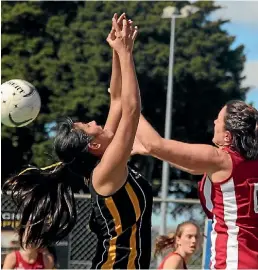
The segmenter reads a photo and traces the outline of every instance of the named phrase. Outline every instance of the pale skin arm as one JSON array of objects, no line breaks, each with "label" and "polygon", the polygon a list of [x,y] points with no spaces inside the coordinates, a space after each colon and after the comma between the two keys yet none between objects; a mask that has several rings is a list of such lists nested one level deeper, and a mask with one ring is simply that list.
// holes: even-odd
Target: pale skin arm
[{"label": "pale skin arm", "polygon": [[[112,65],[112,70],[109,93],[110,91],[110,107],[108,115],[105,126],[105,129],[112,131],[114,133],[116,132],[118,125],[122,115],[121,100],[121,91],[122,85],[121,70],[119,57],[116,51],[113,48]],[[118,25],[120,25],[122,21],[125,16],[125,12],[117,19],[117,14],[115,14],[113,18],[115,18],[117,21]],[[113,26],[112,27],[110,34],[111,38],[115,40],[115,30]]]},{"label": "pale skin arm", "polygon": [[9,254],[5,257],[5,258],[3,266],[3,269],[14,269],[15,267],[16,261],[16,257],[14,252],[13,252]]},{"label": "pale skin arm", "polygon": [[164,160],[172,164],[182,170],[194,174],[202,174],[207,173],[211,175],[216,172],[227,170],[231,165],[231,161],[229,155],[225,152],[218,148],[209,145],[201,144],[193,144],[185,143],[178,141],[165,139],[160,136],[152,127],[145,118],[141,115],[140,119],[140,123],[138,127],[137,133],[137,137],[146,149],[147,150],[147,154],[155,157],[159,159]]},{"label": "pale skin arm", "polygon": [[[135,140],[134,142],[133,149],[131,153],[131,155],[138,154],[145,155],[149,155],[148,151],[147,150],[143,145],[137,135],[137,132],[136,134]],[[170,162],[168,162],[170,165],[178,169],[189,173],[195,175],[201,175],[202,173],[194,170],[190,170],[186,168]],[[141,120],[140,119],[139,125],[141,124]],[[156,132],[155,129],[154,132]]]},{"label": "pale skin arm", "polygon": [[54,269],[54,259],[52,255],[48,252],[45,252],[43,255],[43,260],[45,269]]},{"label": "pale skin arm", "polygon": [[[122,79],[120,62],[118,53],[113,49],[112,64],[112,72],[111,76],[110,87],[108,91],[110,94],[110,107],[109,112],[104,129],[111,131],[114,133],[116,132],[118,125],[122,115],[121,95],[122,83]],[[124,12],[117,20],[117,14],[115,14],[113,18],[118,21],[117,22],[119,28],[122,28],[122,20],[126,17]],[[111,30],[110,35],[113,40],[115,39],[115,27],[114,29],[113,25]],[[133,23],[130,19],[128,22],[131,28]]]},{"label": "pale skin arm", "polygon": [[174,255],[170,257],[165,261],[163,268],[164,269],[183,269],[183,261],[181,257],[177,255]]}]

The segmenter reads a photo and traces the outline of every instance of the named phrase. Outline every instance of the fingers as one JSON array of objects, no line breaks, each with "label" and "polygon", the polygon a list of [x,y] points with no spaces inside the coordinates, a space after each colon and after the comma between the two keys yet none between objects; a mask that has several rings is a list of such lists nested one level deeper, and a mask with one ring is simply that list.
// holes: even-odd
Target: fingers
[{"label": "fingers", "polygon": [[114,30],[115,30],[113,24],[113,20],[114,18],[117,22],[117,15],[118,17],[117,13],[114,13],[112,20],[112,26],[111,31]]},{"label": "fingers", "polygon": [[130,37],[133,33],[133,21],[132,20],[128,20],[129,30],[129,35]]},{"label": "fingers", "polygon": [[128,25],[129,27],[128,22],[126,19],[123,19],[123,24],[122,31],[125,37],[127,37],[129,33],[128,34],[129,30]]},{"label": "fingers", "polygon": [[[122,39],[128,43],[127,46],[132,49],[135,40],[138,34],[138,28],[137,26],[133,27],[133,21],[129,19],[129,20],[126,19],[126,15],[127,14],[123,13],[118,17],[118,13],[114,13],[112,20],[112,28],[107,38],[107,41],[110,45],[111,47],[114,46],[110,44],[114,42],[116,38]],[[128,40],[128,41],[125,40],[129,39]]]},{"label": "fingers", "polygon": [[125,20],[126,16],[125,13],[124,14],[123,12],[117,20],[118,25],[121,26],[122,26],[122,22],[124,18]]},{"label": "fingers", "polygon": [[121,32],[117,22],[113,16],[112,21],[112,27],[115,29],[117,36],[121,36]]},{"label": "fingers", "polygon": [[134,31],[132,35],[132,39],[135,40],[137,36],[138,32],[138,28],[136,25],[134,28]]},{"label": "fingers", "polygon": [[133,22],[132,20],[128,20],[129,30],[129,37],[132,37],[134,31]]},{"label": "fingers", "polygon": [[109,34],[108,35],[107,40],[106,38],[107,42],[109,40],[114,40],[115,38],[115,30],[112,26],[112,28]]}]

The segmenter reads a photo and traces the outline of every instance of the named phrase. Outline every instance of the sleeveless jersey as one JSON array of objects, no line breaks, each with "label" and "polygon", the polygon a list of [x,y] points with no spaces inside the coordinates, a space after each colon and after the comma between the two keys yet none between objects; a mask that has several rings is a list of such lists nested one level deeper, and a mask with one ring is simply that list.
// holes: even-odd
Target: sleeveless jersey
[{"label": "sleeveless jersey", "polygon": [[15,251],[16,258],[16,262],[15,269],[44,269],[44,264],[43,257],[42,253],[38,253],[38,254],[37,258],[35,262],[31,264],[25,261],[22,257],[20,251]]},{"label": "sleeveless jersey", "polygon": [[208,217],[213,220],[211,236],[211,260],[210,265],[211,269],[258,269],[258,160],[251,161],[247,161],[237,153],[227,148],[223,149],[230,154],[233,165],[231,176],[219,183],[212,183],[209,176],[205,175],[199,185],[199,195],[202,206]]},{"label": "sleeveless jersey", "polygon": [[91,182],[89,187],[92,197],[92,207],[93,209],[90,221],[90,229],[98,236],[97,248],[95,256],[92,263],[92,269],[148,269],[150,264],[151,254],[151,223],[152,205],[153,199],[151,186],[140,174],[129,168],[127,179],[125,183],[115,194],[108,196],[102,196],[96,193]]},{"label": "sleeveless jersey", "polygon": [[176,252],[171,252],[173,253],[170,253],[165,257],[161,263],[158,268],[160,270],[162,270],[167,259],[174,255],[177,255],[181,257],[183,261],[183,268],[181,269],[187,269],[187,267],[184,259],[180,254]]}]

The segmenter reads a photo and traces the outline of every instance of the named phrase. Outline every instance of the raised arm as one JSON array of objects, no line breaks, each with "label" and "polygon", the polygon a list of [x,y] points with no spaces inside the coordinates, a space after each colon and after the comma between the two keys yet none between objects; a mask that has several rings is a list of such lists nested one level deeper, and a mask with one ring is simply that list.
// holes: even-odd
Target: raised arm
[{"label": "raised arm", "polygon": [[132,52],[130,48],[131,48],[137,33],[137,29],[130,29],[127,21],[123,19],[123,28],[121,32],[115,19],[112,20],[116,31],[116,39],[113,40],[108,37],[107,41],[117,52],[119,56],[122,76],[122,91],[121,95],[122,113],[121,119],[114,137],[112,141],[106,150],[100,162],[93,172],[93,181],[95,180],[95,186],[102,187],[106,193],[112,192],[124,182],[126,174],[127,162],[130,155],[134,140],[139,120],[141,103],[138,83],[136,76]]},{"label": "raised arm", "polygon": [[[119,57],[116,51],[113,48],[112,65],[112,71],[109,91],[110,93],[110,107],[108,116],[106,121],[105,128],[106,129],[112,131],[114,134],[116,131],[122,114],[121,101],[121,91],[122,83],[121,70]],[[117,20],[117,13],[116,15],[115,13],[113,18],[118,21],[117,22],[118,25],[120,25],[125,17],[125,13],[123,13]],[[109,35],[109,38],[113,40],[116,38],[115,35],[115,29],[113,25],[111,31]]]},{"label": "raised arm", "polygon": [[[231,162],[227,154],[223,151],[215,147],[209,145],[201,144],[193,144],[185,143],[178,141],[165,139],[160,136],[152,127],[145,118],[141,115],[139,124],[136,136],[142,144],[146,150],[146,154],[153,156],[159,159],[164,160],[170,163],[177,168],[192,174],[202,174],[206,172],[210,174],[219,171],[229,168],[227,164]],[[137,152],[136,149],[133,151]]]}]

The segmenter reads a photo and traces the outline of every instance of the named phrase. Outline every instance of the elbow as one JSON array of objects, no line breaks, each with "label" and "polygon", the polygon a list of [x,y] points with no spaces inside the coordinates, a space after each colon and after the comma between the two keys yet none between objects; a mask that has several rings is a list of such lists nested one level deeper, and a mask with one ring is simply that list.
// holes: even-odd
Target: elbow
[{"label": "elbow", "polygon": [[127,104],[123,104],[122,102],[122,112],[123,114],[133,118],[135,117],[139,118],[140,117],[141,107],[140,102],[134,101],[130,101],[128,102],[127,100]]}]

